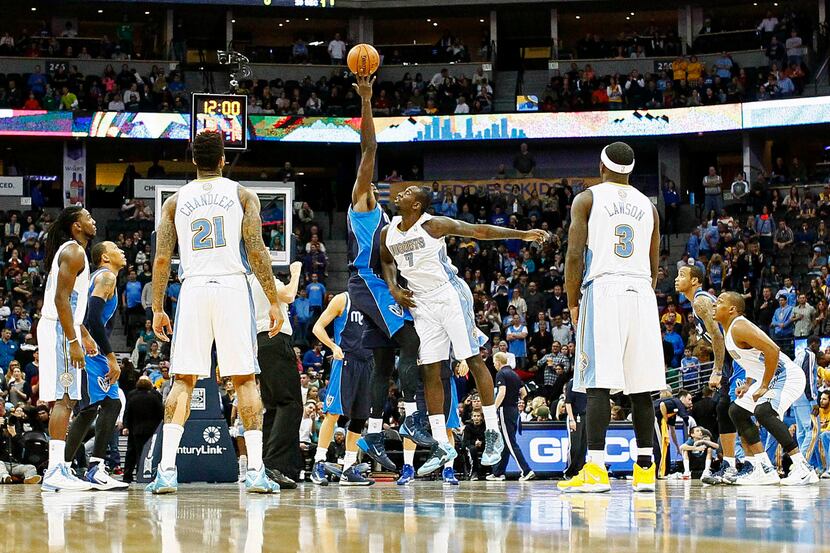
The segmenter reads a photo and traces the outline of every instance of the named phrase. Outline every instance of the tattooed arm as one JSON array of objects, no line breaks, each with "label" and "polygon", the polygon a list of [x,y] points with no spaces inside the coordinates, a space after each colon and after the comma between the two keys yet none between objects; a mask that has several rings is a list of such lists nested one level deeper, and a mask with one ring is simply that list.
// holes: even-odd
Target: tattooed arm
[{"label": "tattooed arm", "polygon": [[171,261],[177,240],[175,224],[175,217],[177,194],[174,194],[163,203],[156,239],[156,249],[154,257],[152,280],[152,295],[153,329],[156,336],[162,341],[169,341],[169,337],[172,333],[172,325],[168,316],[164,311],[164,301],[169,278]]},{"label": "tattooed arm", "polygon": [[245,188],[240,186],[239,195],[243,210],[242,231],[242,237],[252,271],[261,285],[270,305],[269,315],[271,323],[269,336],[273,337],[278,333],[284,321],[281,314],[279,299],[272,270],[270,256],[262,238],[262,223],[260,213],[260,201],[256,194]]}]

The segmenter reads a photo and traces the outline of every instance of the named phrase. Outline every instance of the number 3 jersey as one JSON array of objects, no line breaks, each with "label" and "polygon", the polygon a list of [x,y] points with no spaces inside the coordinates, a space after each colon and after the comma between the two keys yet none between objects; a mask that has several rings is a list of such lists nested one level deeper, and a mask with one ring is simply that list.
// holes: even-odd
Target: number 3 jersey
[{"label": "number 3 jersey", "polygon": [[242,238],[242,227],[243,211],[239,197],[240,186],[237,182],[221,177],[191,181],[178,191],[175,216],[175,225],[179,244],[180,266],[179,272],[182,279],[198,276],[217,276],[249,273],[250,269]]},{"label": "number 3 jersey", "polygon": [[583,287],[598,278],[606,276],[620,276],[646,279],[651,282],[650,248],[654,222],[652,203],[646,196],[632,186],[605,182],[590,187],[593,203],[588,223],[588,234]]}]

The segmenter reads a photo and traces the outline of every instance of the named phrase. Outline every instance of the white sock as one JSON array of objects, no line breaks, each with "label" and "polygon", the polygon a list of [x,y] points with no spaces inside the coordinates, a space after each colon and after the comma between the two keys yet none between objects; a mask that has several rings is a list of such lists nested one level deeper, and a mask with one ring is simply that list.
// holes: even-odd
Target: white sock
[{"label": "white sock", "polygon": [[789,456],[794,464],[806,464],[806,461],[801,452],[800,451],[798,452]]},{"label": "white sock", "polygon": [[328,451],[328,447],[325,448],[318,446],[314,458],[315,462],[324,462],[326,459]]},{"label": "white sock", "polygon": [[343,461],[343,471],[345,471],[355,464],[357,459],[357,451],[346,451]]},{"label": "white sock", "polygon": [[454,466],[454,459],[446,462],[444,466],[446,467],[444,468],[453,468]]},{"label": "white sock", "polygon": [[162,453],[161,460],[158,467],[163,470],[169,470],[176,467],[176,458],[177,452],[184,430],[183,426],[172,423],[163,424],[163,430]]},{"label": "white sock", "polygon": [[606,466],[605,465],[605,454],[604,450],[588,450],[588,457],[589,461],[602,467]]},{"label": "white sock", "polygon": [[404,449],[403,453],[404,463],[404,464],[412,466],[414,463],[415,449]]},{"label": "white sock", "polygon": [[89,465],[91,466],[95,464],[98,464],[103,465],[104,463],[104,459],[99,458],[91,456],[89,459]]},{"label": "white sock", "polygon": [[262,466],[263,462],[262,458],[263,454],[263,435],[261,430],[245,430],[244,439],[246,446],[248,458],[248,470],[259,471]]},{"label": "white sock", "polygon": [[723,456],[723,461],[728,463],[730,467],[731,467],[735,468],[736,464],[735,459],[735,457],[729,457]]},{"label": "white sock", "polygon": [[653,449],[651,448],[642,448],[638,447],[637,450],[637,455],[638,457],[642,456],[646,456],[653,460]]},{"label": "white sock", "polygon": [[485,422],[485,426],[487,430],[494,430],[498,431],[498,422],[497,411],[495,405],[491,405],[487,406],[483,405],[482,407],[482,411]]},{"label": "white sock", "polygon": [[65,441],[53,439],[48,442],[49,444],[48,469],[51,469],[60,464],[65,462],[64,456],[65,454]]},{"label": "white sock", "polygon": [[448,439],[445,424],[445,417],[442,413],[438,415],[430,415],[429,419],[432,435],[439,443],[448,443]]},{"label": "white sock", "polygon": [[684,473],[688,474],[689,472],[690,474],[690,461],[688,457],[689,456],[684,456],[682,460],[684,468]]},{"label": "white sock", "polygon": [[405,402],[404,404],[405,410],[406,417],[414,415],[417,411],[417,403],[415,402]]},{"label": "white sock", "polygon": [[382,431],[382,419],[374,418],[370,418],[368,421],[368,429],[367,433],[371,434],[378,433]]},{"label": "white sock", "polygon": [[710,471],[711,460],[711,456],[709,455],[707,455],[705,459],[705,471]]},{"label": "white sock", "polygon": [[767,454],[766,451],[755,455],[754,458],[763,466],[768,467],[772,467],[772,463]]}]

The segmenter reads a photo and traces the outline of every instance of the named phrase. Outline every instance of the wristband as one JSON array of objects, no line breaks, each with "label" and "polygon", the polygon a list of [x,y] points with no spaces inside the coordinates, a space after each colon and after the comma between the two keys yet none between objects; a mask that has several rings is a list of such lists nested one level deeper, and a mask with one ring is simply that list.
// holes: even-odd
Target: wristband
[{"label": "wristband", "polygon": [[78,337],[76,335],[76,338],[68,341],[68,344],[71,344],[79,341]]}]

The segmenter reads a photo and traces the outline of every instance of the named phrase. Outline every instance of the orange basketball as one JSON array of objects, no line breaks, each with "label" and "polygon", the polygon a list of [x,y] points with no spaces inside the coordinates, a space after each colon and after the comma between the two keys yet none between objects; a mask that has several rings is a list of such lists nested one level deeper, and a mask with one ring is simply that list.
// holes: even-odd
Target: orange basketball
[{"label": "orange basketball", "polygon": [[376,72],[379,66],[380,60],[378,52],[372,45],[366,44],[358,44],[349,51],[347,58],[347,63],[350,70],[355,74],[359,76],[369,76]]}]

